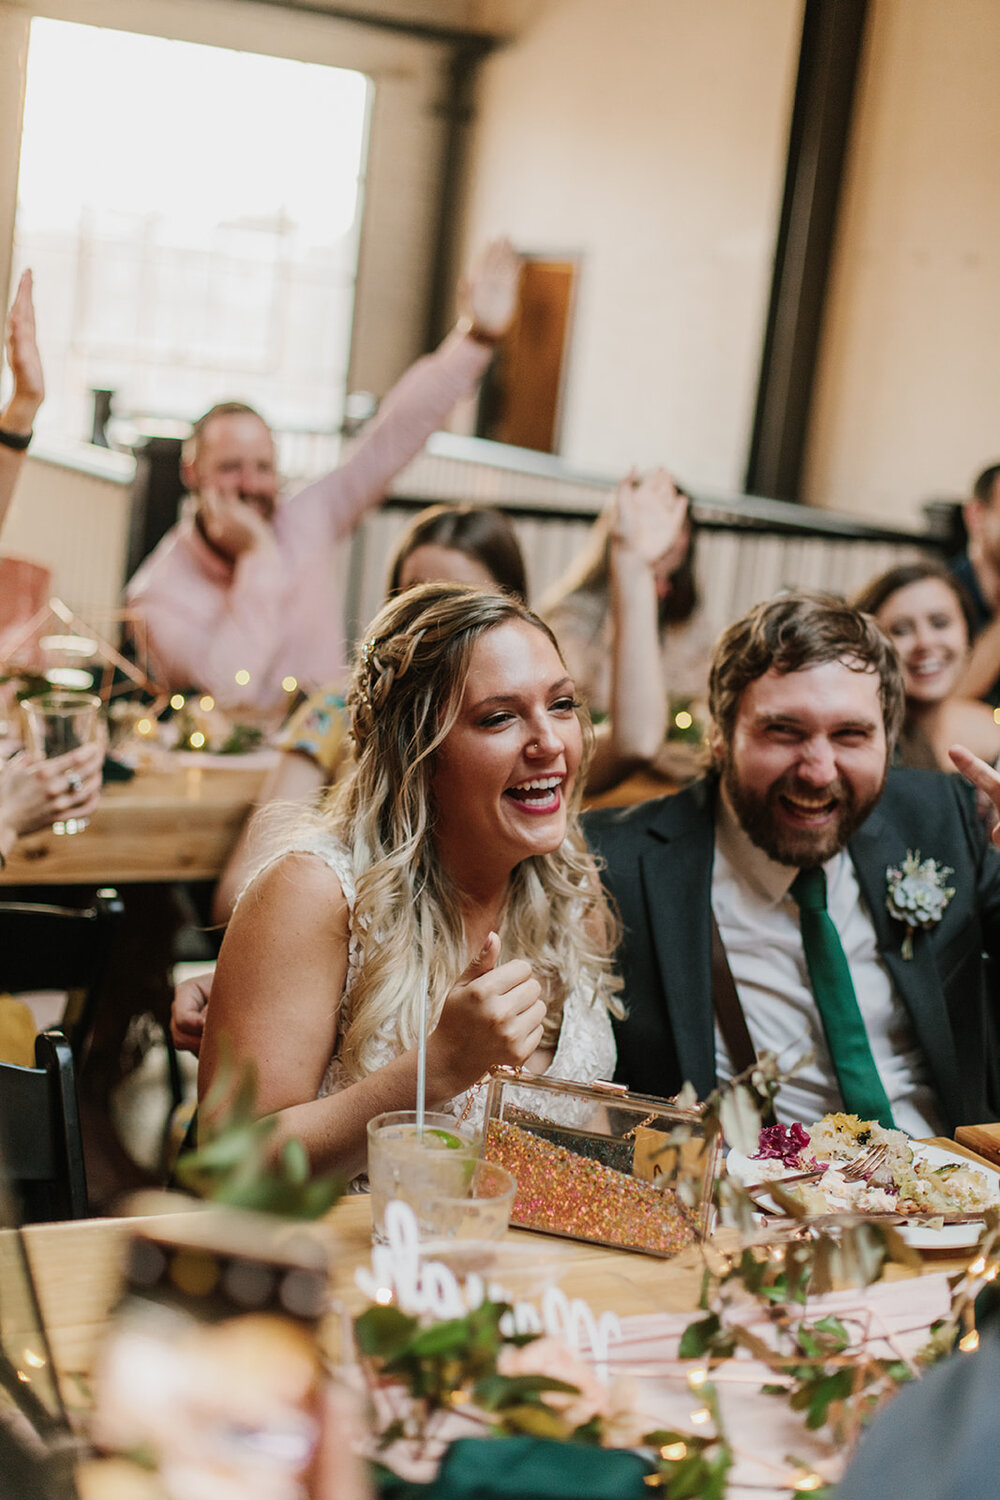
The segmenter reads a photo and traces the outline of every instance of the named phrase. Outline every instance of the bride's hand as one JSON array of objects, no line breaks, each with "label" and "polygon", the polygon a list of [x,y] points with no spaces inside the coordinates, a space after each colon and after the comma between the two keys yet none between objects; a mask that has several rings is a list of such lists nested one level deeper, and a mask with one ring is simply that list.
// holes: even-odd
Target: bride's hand
[{"label": "bride's hand", "polygon": [[546,1012],[540,985],[527,962],[516,959],[498,966],[500,943],[497,933],[491,933],[480,954],[470,963],[446,999],[437,1027],[428,1040],[428,1095],[443,1101],[473,1085],[494,1065],[518,1066],[526,1062],[540,1046]]}]

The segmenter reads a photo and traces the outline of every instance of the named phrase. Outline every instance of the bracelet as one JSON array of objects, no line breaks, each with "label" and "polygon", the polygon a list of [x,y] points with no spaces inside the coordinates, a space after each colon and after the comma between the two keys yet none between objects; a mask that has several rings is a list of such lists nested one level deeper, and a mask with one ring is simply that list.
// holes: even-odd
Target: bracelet
[{"label": "bracelet", "polygon": [[15,433],[10,432],[0,427],[0,445],[15,451],[23,451],[27,449],[34,433],[30,430],[27,434]]},{"label": "bracelet", "polygon": [[462,336],[467,337],[484,346],[495,349],[501,344],[505,335],[501,333],[494,333],[477,324],[473,318],[464,314],[457,322],[456,331]]}]

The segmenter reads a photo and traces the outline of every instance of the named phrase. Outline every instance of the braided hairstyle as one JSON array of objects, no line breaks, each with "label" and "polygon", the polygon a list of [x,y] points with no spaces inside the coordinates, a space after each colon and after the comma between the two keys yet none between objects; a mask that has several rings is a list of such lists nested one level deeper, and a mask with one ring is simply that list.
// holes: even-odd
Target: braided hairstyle
[{"label": "braided hairstyle", "polygon": [[[515,598],[457,584],[431,582],[391,599],[376,616],[358,653],[348,703],[356,754],[350,773],[329,790],[320,818],[350,852],[357,887],[351,934],[361,944],[361,964],[346,1025],[342,1059],[354,1077],[376,1065],[368,1052],[378,1033],[394,1028],[404,1049],[415,1045],[424,994],[429,997],[431,1026],[466,963],[460,894],[438,860],[433,835],[435,812],[432,784],[437,750],[457,720],[475,643],[488,631],[511,620],[526,622],[558,646],[548,626]],[[501,924],[502,959],[522,956],[531,962],[547,996],[549,1040],[558,1029],[563,1003],[577,983],[585,983],[597,1002],[617,1011],[616,990],[621,986],[609,968],[616,930],[579,828],[578,813],[593,737],[588,714],[577,710],[584,733],[584,756],[568,810],[567,834],[557,851],[524,859],[514,870]]]}]

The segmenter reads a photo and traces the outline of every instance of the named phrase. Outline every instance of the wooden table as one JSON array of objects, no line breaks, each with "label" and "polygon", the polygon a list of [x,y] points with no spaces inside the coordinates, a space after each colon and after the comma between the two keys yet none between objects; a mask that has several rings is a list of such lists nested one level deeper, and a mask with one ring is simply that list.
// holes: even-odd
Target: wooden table
[{"label": "wooden table", "polygon": [[71,836],[59,836],[47,831],[21,839],[0,876],[0,885],[102,884],[215,879],[221,872],[267,772],[267,755],[255,754],[241,764],[241,757],[218,757],[209,762],[205,757],[165,756],[163,769],[140,770],[131,781],[107,784],[87,830]]},{"label": "wooden table", "polygon": [[[118,1267],[135,1218],[93,1220],[30,1227],[23,1232],[58,1370],[71,1404],[78,1407],[118,1290]],[[609,1309],[623,1315],[692,1311],[697,1307],[703,1268],[701,1249],[694,1246],[671,1261],[510,1230],[508,1240],[556,1254],[559,1284],[567,1296],[585,1298],[596,1314]],[[370,1214],[368,1197],[358,1195],[345,1198],[315,1229],[330,1239],[335,1296],[355,1315],[366,1304],[354,1281],[354,1271],[370,1260]],[[138,1500],[134,1467],[112,1460],[88,1462],[79,1469],[78,1480],[83,1500]],[[952,1252],[923,1256],[922,1271],[929,1272],[965,1268],[967,1253]],[[904,1267],[889,1265],[886,1280],[898,1280],[913,1274]],[[946,1141],[934,1141],[977,1161],[982,1160]],[[151,1222],[167,1228],[170,1219],[161,1215]],[[83,1385],[70,1377],[84,1376]],[[153,1486],[149,1495],[162,1494]]]},{"label": "wooden table", "polygon": [[[28,1227],[24,1233],[57,1366],[63,1372],[87,1372],[116,1293],[119,1257],[134,1220],[107,1218]],[[694,1310],[700,1293],[703,1264],[700,1247],[692,1247],[671,1261],[512,1229],[507,1237],[524,1245],[533,1243],[557,1254],[560,1285],[569,1296],[585,1298],[596,1312],[611,1310],[622,1316],[653,1312]],[[361,1310],[365,1301],[354,1284],[354,1271],[370,1260],[370,1213],[367,1195],[351,1195],[342,1200],[318,1227],[330,1235],[336,1293],[353,1314]],[[922,1261],[925,1272],[963,1269],[969,1257],[962,1251],[924,1253]],[[997,1168],[943,1138],[930,1142],[969,1158],[994,1173]],[[913,1274],[902,1266],[888,1265],[887,1280]]]}]

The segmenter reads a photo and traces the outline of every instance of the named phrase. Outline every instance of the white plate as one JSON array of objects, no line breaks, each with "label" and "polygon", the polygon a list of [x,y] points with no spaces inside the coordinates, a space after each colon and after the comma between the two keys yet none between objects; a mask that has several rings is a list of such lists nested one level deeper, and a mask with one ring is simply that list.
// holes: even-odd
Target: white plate
[{"label": "white plate", "polygon": [[[945,1225],[938,1229],[918,1225],[908,1226],[904,1224],[896,1226],[906,1243],[917,1248],[942,1249],[971,1247],[979,1240],[983,1221],[970,1221],[962,1224]],[[913,1141],[914,1159],[928,1162],[935,1167],[950,1164],[972,1166],[987,1180],[987,1189],[993,1202],[1000,1199],[1000,1176],[986,1166],[940,1148]],[[725,1161],[728,1174],[744,1185],[763,1181],[761,1170],[765,1162],[751,1158],[731,1149]],[[782,1175],[793,1175],[802,1168],[788,1167]]]}]

